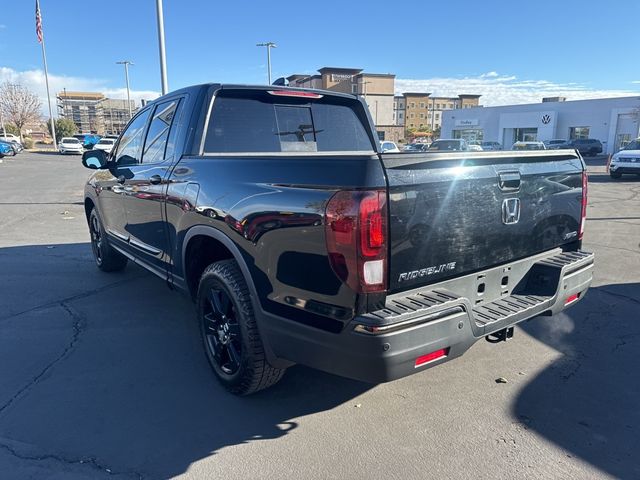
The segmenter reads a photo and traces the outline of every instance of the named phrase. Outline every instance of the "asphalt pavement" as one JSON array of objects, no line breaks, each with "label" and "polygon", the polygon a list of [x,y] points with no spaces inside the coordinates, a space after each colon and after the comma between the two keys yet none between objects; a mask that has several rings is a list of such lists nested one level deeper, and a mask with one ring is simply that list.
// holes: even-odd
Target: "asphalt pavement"
[{"label": "asphalt pavement", "polygon": [[639,447],[640,419],[640,176],[612,181],[604,171],[604,156],[588,160],[590,173],[589,204],[584,249],[597,252],[595,282],[585,299],[562,315],[534,319],[518,326],[513,340],[495,346],[481,340],[462,358],[392,383],[371,386],[298,366],[292,367],[277,386],[246,398],[233,397],[218,386],[202,351],[192,303],[140,268],[130,264],[123,273],[108,274],[98,271],[93,262],[82,203],[82,186],[90,172],[81,166],[79,157],[27,153],[4,158],[0,166],[0,479],[136,479],[140,478],[229,479],[385,479],[640,478]]}]

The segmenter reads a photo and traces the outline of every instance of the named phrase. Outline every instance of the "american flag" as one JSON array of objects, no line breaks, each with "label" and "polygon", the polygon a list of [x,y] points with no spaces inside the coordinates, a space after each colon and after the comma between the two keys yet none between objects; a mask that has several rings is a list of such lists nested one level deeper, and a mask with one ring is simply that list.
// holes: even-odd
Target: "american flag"
[{"label": "american flag", "polygon": [[42,43],[43,39],[42,22],[40,8],[39,4],[39,0],[36,0],[36,32],[39,44],[40,43]]}]

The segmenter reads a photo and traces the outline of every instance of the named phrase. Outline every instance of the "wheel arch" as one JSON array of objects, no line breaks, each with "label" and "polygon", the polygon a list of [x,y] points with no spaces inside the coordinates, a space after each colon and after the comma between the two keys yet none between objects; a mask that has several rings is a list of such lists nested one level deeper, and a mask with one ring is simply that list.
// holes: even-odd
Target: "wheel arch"
[{"label": "wheel arch", "polygon": [[[199,225],[190,228],[186,233],[181,248],[182,272],[184,276],[185,287],[191,298],[195,300],[200,276],[197,272],[202,268],[202,272],[210,263],[209,259],[213,258],[213,262],[225,259],[234,259],[238,265],[248,286],[254,313],[267,358],[270,364],[277,368],[286,368],[293,363],[279,358],[274,354],[264,328],[260,328],[264,317],[256,288],[248,266],[235,242],[222,232],[211,226]],[[204,242],[204,247],[223,247],[223,254],[209,256],[205,255],[195,270],[189,271],[189,262],[193,260],[189,256],[198,244],[193,242]],[[192,276],[190,281],[188,275]]]}]

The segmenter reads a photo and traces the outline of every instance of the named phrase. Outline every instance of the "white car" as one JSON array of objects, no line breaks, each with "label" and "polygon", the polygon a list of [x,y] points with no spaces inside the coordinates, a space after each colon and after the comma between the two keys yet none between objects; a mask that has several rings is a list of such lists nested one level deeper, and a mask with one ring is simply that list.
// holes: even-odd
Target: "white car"
[{"label": "white car", "polygon": [[640,175],[640,138],[639,138],[624,147],[612,156],[609,166],[609,173],[611,177],[615,179],[620,178],[624,174],[635,174]]},{"label": "white car", "polygon": [[479,152],[483,151],[483,149],[480,145],[474,144],[469,144],[468,147],[468,151],[474,151]]},{"label": "white car", "polygon": [[380,144],[382,152],[383,153],[399,153],[400,151],[396,144],[394,142],[390,141],[381,141]]},{"label": "white car", "polygon": [[0,130],[0,141],[5,141],[10,143],[12,142],[16,142],[20,143],[20,139],[18,136],[8,133],[6,135],[2,135],[2,133]]},{"label": "white car", "polygon": [[64,137],[59,141],[58,149],[61,154],[73,153],[78,154],[83,154],[84,150],[82,143],[77,139],[73,137]]},{"label": "white car", "polygon": [[106,153],[110,153],[114,146],[116,140],[112,138],[102,138],[94,145],[93,149],[98,150],[102,150],[106,152]]},{"label": "white car", "polygon": [[540,141],[518,141],[513,144],[512,150],[546,150],[546,147],[544,143]]}]

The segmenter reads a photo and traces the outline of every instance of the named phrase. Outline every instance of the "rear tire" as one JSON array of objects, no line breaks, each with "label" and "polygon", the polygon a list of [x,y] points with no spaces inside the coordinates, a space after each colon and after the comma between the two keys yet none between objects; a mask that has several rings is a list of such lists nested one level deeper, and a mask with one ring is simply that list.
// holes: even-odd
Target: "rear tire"
[{"label": "rear tire", "polygon": [[613,179],[620,179],[622,176],[622,174],[620,173],[610,172],[610,177]]},{"label": "rear tire", "polygon": [[201,277],[197,295],[197,313],[206,356],[219,382],[230,392],[237,395],[247,395],[272,386],[282,378],[285,370],[272,367],[267,361],[263,343],[260,337],[247,284],[239,267],[235,260],[225,260],[208,265]]},{"label": "rear tire", "polygon": [[89,227],[91,239],[91,244],[95,262],[99,269],[105,272],[111,272],[123,270],[126,267],[128,259],[114,248],[108,243],[105,230],[95,207],[91,211],[89,217]]}]

